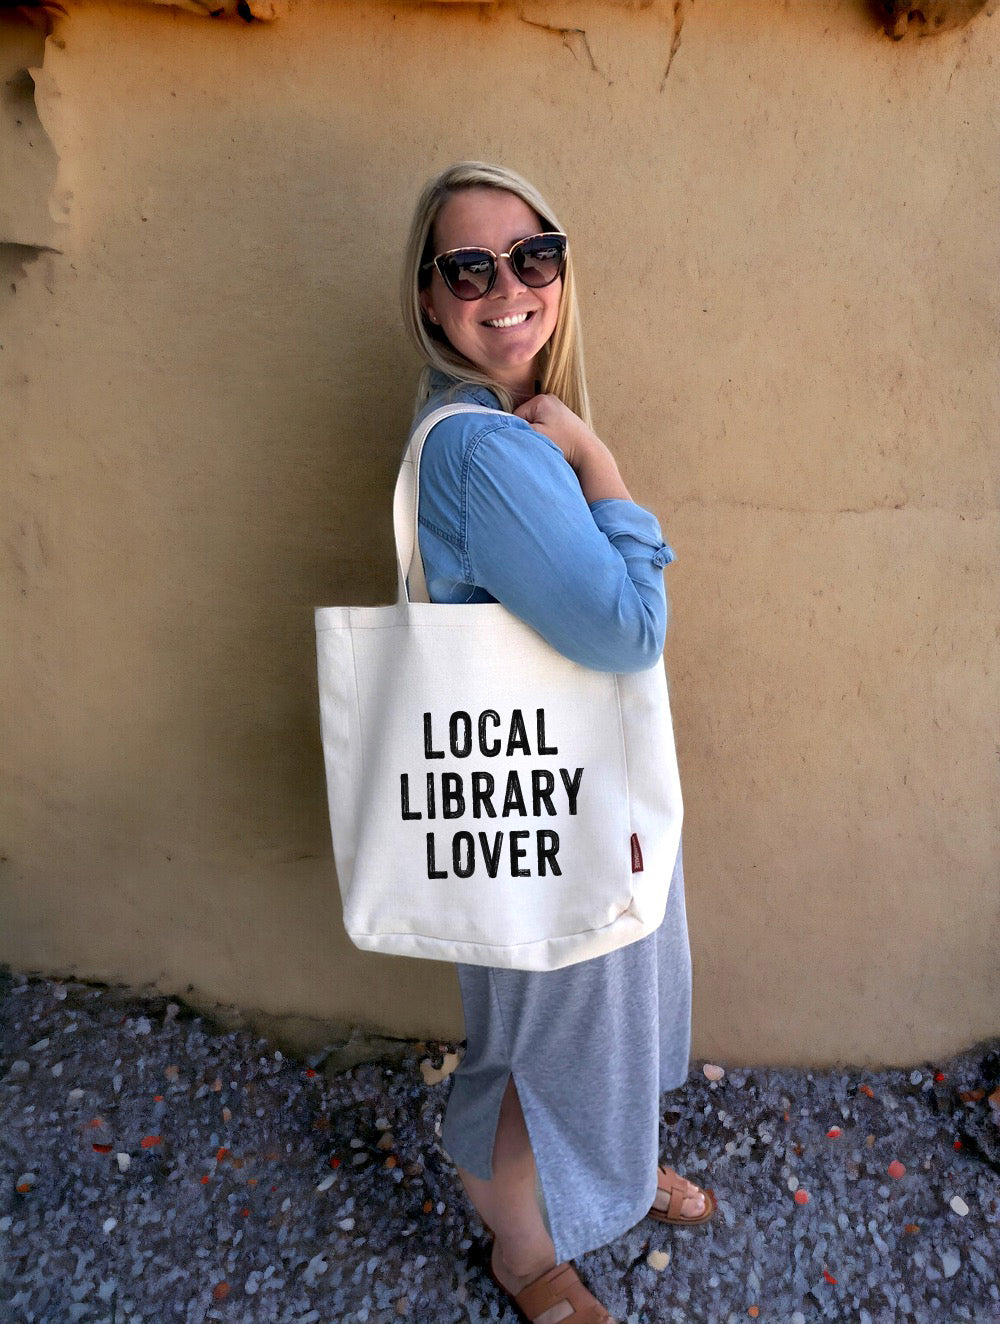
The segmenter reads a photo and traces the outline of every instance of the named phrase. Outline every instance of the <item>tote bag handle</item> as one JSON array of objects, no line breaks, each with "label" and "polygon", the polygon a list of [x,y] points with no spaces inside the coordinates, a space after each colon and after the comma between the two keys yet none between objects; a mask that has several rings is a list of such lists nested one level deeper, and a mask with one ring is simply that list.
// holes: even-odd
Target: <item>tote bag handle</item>
[{"label": "tote bag handle", "polygon": [[419,543],[418,509],[419,505],[419,468],[423,445],[433,427],[448,416],[463,413],[497,413],[483,406],[456,404],[432,410],[412,434],[401,463],[393,499],[393,520],[397,560],[398,584],[397,603],[416,602],[426,603],[430,601]]}]

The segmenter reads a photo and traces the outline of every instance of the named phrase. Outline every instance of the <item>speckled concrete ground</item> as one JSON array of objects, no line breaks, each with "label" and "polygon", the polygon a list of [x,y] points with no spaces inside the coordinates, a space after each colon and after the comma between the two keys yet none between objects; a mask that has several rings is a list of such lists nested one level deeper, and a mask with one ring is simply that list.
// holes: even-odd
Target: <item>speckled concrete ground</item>
[{"label": "speckled concrete ground", "polygon": [[[223,1033],[178,1005],[75,982],[0,978],[0,1320],[5,1324],[198,1324],[205,1320],[250,1324],[440,1324],[516,1318],[483,1272],[487,1251],[482,1226],[466,1204],[436,1137],[449,1085],[432,1070],[455,1045],[401,1045],[398,1061],[327,1074],[323,1058],[290,1060],[247,1032]],[[997,1136],[1000,1053],[985,1045],[950,1062],[879,1073],[730,1070],[713,1083],[697,1063],[685,1087],[663,1099],[663,1160],[715,1189],[720,1211],[703,1229],[676,1230],[647,1221],[578,1263],[581,1274],[623,1324],[850,1321],[854,1324],[1000,1323],[1000,1147]]]}]

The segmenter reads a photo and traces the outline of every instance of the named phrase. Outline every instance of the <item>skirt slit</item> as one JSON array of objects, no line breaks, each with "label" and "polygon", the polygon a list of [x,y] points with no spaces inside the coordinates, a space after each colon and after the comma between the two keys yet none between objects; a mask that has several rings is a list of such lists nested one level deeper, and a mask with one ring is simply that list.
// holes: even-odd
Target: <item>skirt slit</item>
[{"label": "skirt slit", "polygon": [[453,1079],[441,1140],[454,1163],[485,1180],[490,1180],[497,1123],[506,1083],[513,1075],[529,1135],[549,1226],[559,1260],[570,1260],[621,1235],[644,1216],[655,1198],[662,1091],[681,1085],[688,1073],[691,975],[684,898],[683,868],[680,852],[673,872],[664,921],[655,933],[618,951],[553,972],[526,972],[460,965],[458,971],[466,1022],[467,1050]]}]

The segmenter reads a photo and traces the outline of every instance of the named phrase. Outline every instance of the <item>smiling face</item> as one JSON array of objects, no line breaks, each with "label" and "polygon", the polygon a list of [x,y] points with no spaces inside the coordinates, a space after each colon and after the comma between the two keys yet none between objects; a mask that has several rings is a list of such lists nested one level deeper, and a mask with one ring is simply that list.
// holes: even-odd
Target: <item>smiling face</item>
[{"label": "smiling face", "polygon": [[[501,258],[495,284],[487,296],[474,301],[460,300],[451,293],[437,269],[433,269],[430,286],[420,294],[422,308],[431,321],[439,325],[452,347],[498,384],[505,386],[520,401],[534,394],[536,358],[555,330],[562,287],[562,277],[544,288],[528,288],[517,279],[507,258]],[[433,230],[433,254],[461,247],[487,248],[498,254],[508,252],[513,242],[548,229],[533,209],[517,195],[496,188],[474,187],[455,192],[440,209]]]}]

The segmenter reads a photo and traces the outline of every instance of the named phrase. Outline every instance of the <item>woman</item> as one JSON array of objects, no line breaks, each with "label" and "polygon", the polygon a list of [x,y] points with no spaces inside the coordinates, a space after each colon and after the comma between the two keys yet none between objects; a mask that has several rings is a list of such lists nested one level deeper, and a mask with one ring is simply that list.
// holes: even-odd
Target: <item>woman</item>
[{"label": "woman", "polygon": [[[673,558],[652,515],[633,503],[610,451],[591,429],[569,245],[552,210],[529,183],[505,169],[473,162],[454,165],[427,184],[417,206],[406,254],[403,294],[406,326],[425,363],[418,394],[418,413],[457,400],[503,412],[454,414],[435,426],[424,446],[420,479],[420,547],[433,602],[502,602],[564,654],[586,666],[620,673],[659,664],[667,620],[661,568]],[[678,857],[663,925],[654,935],[600,958],[546,973],[459,966],[468,1048],[453,1083],[442,1135],[469,1197],[493,1236],[492,1275],[532,1324],[603,1324],[611,1318],[565,1262],[618,1236],[647,1214],[675,1223],[701,1223],[715,1209],[712,1197],[657,1163],[660,1094],[685,1080],[689,1048],[690,975],[681,862]]]}]

